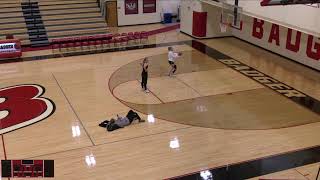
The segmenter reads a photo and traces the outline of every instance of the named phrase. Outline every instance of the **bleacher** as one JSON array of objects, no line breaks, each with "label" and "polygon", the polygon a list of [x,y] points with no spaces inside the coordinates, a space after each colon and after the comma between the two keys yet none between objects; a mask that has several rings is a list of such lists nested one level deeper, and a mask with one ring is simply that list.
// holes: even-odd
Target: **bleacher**
[{"label": "bleacher", "polygon": [[[15,38],[18,38],[22,40],[22,45],[39,45],[39,46],[48,44],[54,39],[66,37],[83,36],[102,34],[107,33],[107,25],[102,17],[96,0],[0,0],[0,39],[5,39],[6,34],[13,34]],[[25,3],[22,7],[21,3]]]},{"label": "bleacher", "polygon": [[107,25],[104,20],[101,16],[100,10],[96,1],[97,0],[67,0],[69,1],[61,0],[38,0],[38,3],[42,18],[43,23],[45,26],[49,40],[51,42],[53,38],[72,37],[82,35],[90,35],[103,34],[107,33]]},{"label": "bleacher", "polygon": [[21,39],[22,41],[22,45],[26,45],[31,43],[30,42],[26,25],[21,6],[21,1],[19,0],[1,0],[0,3],[0,39],[5,39],[7,34],[13,34],[15,38]]}]

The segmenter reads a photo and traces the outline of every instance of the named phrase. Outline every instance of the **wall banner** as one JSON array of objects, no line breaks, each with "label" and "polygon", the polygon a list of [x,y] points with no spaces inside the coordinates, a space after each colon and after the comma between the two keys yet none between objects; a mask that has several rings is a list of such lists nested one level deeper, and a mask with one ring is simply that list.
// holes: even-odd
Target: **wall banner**
[{"label": "wall banner", "polygon": [[140,13],[138,11],[138,0],[125,0],[125,15],[136,14]]},{"label": "wall banner", "polygon": [[156,0],[143,0],[143,13],[155,13],[156,11]]}]

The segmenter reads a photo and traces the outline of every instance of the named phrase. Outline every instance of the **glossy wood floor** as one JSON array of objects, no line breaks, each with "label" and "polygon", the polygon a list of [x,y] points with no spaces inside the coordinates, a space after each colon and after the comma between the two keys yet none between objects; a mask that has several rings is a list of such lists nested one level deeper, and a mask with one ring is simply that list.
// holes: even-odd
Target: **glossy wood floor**
[{"label": "glossy wood floor", "polygon": [[[111,53],[90,55],[18,63],[0,64],[0,88],[22,84],[39,84],[47,89],[43,96],[52,100],[56,106],[56,111],[49,118],[37,123],[3,135],[3,143],[0,143],[1,149],[5,149],[5,154],[0,152],[0,158],[15,159],[55,159],[55,179],[59,180],[116,179],[162,179],[181,175],[201,170],[263,157],[318,145],[320,137],[320,124],[318,116],[277,95],[272,96],[269,103],[283,103],[291,107],[292,112],[282,113],[280,118],[283,122],[298,115],[305,121],[312,121],[313,123],[284,128],[271,128],[240,130],[243,128],[213,128],[204,121],[201,125],[192,123],[197,120],[195,115],[191,120],[182,113],[174,113],[178,107],[173,105],[168,113],[172,114],[165,119],[150,118],[148,106],[140,108],[145,110],[142,116],[147,122],[133,125],[110,133],[97,125],[102,121],[113,117],[117,114],[124,115],[129,109],[127,102],[131,103],[153,105],[165,102],[177,101],[211,95],[219,100],[221,105],[225,101],[230,101],[228,93],[237,94],[247,93],[251,91],[263,91],[273,94],[271,90],[265,88],[238,73],[230,72],[225,66],[185,45],[175,47],[178,51],[183,51],[184,55],[179,61],[181,69],[176,77],[171,78],[164,76],[151,76],[149,80],[149,87],[152,93],[146,94],[142,93],[137,78],[139,74],[134,77],[128,76],[140,60],[145,57],[151,57],[150,65],[151,71],[157,65],[166,70],[166,57],[167,47],[154,48]],[[253,46],[234,38],[222,38],[203,41],[208,45],[283,82],[320,100],[320,82],[319,73]],[[210,107],[203,107],[195,108],[194,112],[208,112],[219,120],[218,123],[224,125],[227,118],[219,113],[237,112],[238,126],[250,124],[245,120],[251,117],[240,117],[244,114],[239,107],[229,105],[229,107],[218,111],[210,111]],[[270,177],[283,178],[294,177],[300,179],[306,179],[314,176],[317,165],[311,165],[269,175]],[[127,68],[128,72],[117,78],[111,77],[117,72]],[[189,39],[175,32],[170,34],[180,40]],[[86,156],[95,158],[95,162],[90,165],[86,163]],[[73,136],[72,127],[79,127],[81,133]],[[263,113],[263,109],[269,108],[267,104],[257,111],[256,118]],[[196,72],[186,72],[190,67],[197,67]],[[239,100],[248,102],[244,94]],[[276,111],[273,117],[276,118],[281,111]],[[163,59],[158,64],[152,59]],[[252,99],[250,103],[254,108],[256,103]],[[204,66],[200,62],[211,60]],[[191,123],[180,122],[184,118]],[[167,114],[164,109],[158,113]],[[210,69],[200,69],[209,65]],[[289,110],[283,105],[283,111]],[[207,83],[213,80],[217,82]]]}]

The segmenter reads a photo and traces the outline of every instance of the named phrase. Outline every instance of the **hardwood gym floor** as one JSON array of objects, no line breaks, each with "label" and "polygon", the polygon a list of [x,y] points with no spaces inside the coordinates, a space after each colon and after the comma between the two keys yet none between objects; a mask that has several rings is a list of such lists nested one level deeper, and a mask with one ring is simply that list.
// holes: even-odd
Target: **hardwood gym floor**
[{"label": "hardwood gym floor", "polygon": [[[319,146],[320,130],[320,120],[318,114],[223,64],[219,60],[201,52],[191,46],[182,43],[173,47],[177,50],[183,52],[183,56],[178,61],[178,74],[171,78],[167,77],[168,66],[166,57],[167,47],[161,47],[88,55],[15,63],[1,64],[0,88],[19,85],[34,84],[42,86],[45,90],[42,96],[52,100],[55,106],[55,112],[40,122],[3,134],[1,148],[5,150],[0,155],[0,159],[53,159],[55,163],[55,179],[63,180],[78,179],[164,179],[194,172],[289,152]],[[234,38],[220,38],[201,42],[247,65],[316,99],[320,99],[320,74],[317,72]],[[118,114],[123,115],[131,108],[141,112],[145,123],[136,124],[109,133],[98,125],[101,121],[114,117]],[[316,176],[317,163],[268,175],[265,177],[305,179]],[[150,73],[149,86],[151,93],[145,94],[140,90],[139,79],[140,71],[138,63],[145,57],[150,57]],[[87,165],[86,157],[94,158],[95,162]],[[174,32],[178,36],[183,36],[182,41],[189,38]],[[73,129],[78,129],[77,133],[73,134]]]}]

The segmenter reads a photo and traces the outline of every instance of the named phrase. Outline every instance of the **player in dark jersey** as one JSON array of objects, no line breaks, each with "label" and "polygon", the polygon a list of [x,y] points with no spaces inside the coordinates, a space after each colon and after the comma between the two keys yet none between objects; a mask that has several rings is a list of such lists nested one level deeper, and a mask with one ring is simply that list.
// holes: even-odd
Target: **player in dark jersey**
[{"label": "player in dark jersey", "polygon": [[149,93],[149,90],[147,88],[148,72],[148,59],[146,58],[145,57],[142,63],[141,62],[142,69],[141,78],[142,76],[141,86],[143,90],[147,93]]}]

